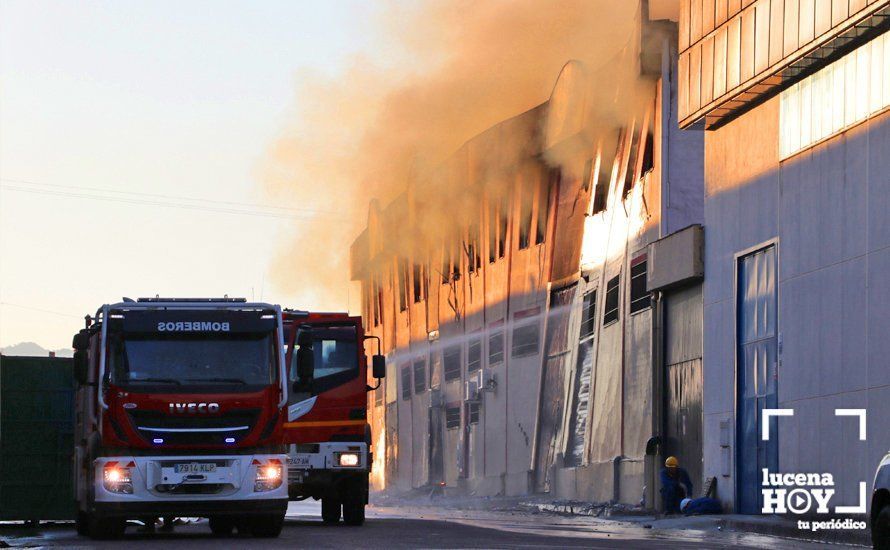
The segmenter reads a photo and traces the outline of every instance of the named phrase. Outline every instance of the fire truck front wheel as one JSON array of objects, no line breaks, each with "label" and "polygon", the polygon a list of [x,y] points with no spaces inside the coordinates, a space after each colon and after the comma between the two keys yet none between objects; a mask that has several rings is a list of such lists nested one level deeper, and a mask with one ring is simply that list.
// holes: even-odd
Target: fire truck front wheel
[{"label": "fire truck front wheel", "polygon": [[339,522],[341,514],[341,502],[337,499],[329,497],[321,498],[322,502],[322,518],[324,523],[329,524],[335,524]]},{"label": "fire truck front wheel", "polygon": [[222,516],[212,516],[208,518],[209,522],[209,526],[213,534],[218,535],[230,535],[236,526],[236,523],[233,518]]},{"label": "fire truck front wheel", "polygon": [[250,522],[250,532],[254,537],[269,538],[274,538],[279,536],[283,527],[285,514],[283,512],[274,514],[266,514],[253,517]]},{"label": "fire truck front wheel", "polygon": [[91,538],[103,540],[113,539],[122,537],[126,528],[126,519],[122,518],[111,518],[92,515],[88,515],[89,535]]},{"label": "fire truck front wheel", "polygon": [[363,525],[365,518],[365,506],[364,499],[359,496],[351,496],[343,501],[343,515],[344,523],[348,525],[356,526]]}]

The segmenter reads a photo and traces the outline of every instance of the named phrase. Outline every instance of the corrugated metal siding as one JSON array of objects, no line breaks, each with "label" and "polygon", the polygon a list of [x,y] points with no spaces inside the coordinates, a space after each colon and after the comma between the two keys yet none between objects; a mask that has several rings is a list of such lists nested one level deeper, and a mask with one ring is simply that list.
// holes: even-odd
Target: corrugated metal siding
[{"label": "corrugated metal siding", "polygon": [[73,473],[74,389],[73,360],[67,358],[15,357],[1,356],[0,361],[0,457],[0,520],[62,520],[74,518]]},{"label": "corrugated metal siding", "polygon": [[[779,72],[806,66],[831,53],[831,49],[813,54],[822,46],[845,47],[851,41],[855,42],[863,33],[851,30],[854,23],[864,25],[887,24],[884,18],[868,20],[875,13],[890,14],[890,0],[762,0],[728,3],[722,0],[682,0],[680,14],[680,67],[681,89],[679,113],[681,127],[686,127],[704,118],[708,126],[719,124],[737,109],[795,78],[790,72],[776,79]],[[841,33],[850,35],[841,43],[831,44]],[[727,48],[722,47],[725,35]]]}]

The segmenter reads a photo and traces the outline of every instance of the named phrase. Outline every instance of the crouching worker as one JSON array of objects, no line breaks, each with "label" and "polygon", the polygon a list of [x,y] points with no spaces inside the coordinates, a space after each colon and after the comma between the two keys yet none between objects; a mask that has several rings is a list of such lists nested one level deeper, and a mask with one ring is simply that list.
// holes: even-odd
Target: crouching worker
[{"label": "crouching worker", "polygon": [[660,471],[661,492],[665,514],[675,514],[680,513],[680,504],[683,499],[687,497],[691,497],[693,493],[693,485],[686,470],[680,467],[676,457],[670,455],[665,462],[665,467]]},{"label": "crouching worker", "polygon": [[686,498],[681,501],[680,509],[684,515],[722,514],[722,507],[719,500],[707,497],[701,497],[694,499]]}]

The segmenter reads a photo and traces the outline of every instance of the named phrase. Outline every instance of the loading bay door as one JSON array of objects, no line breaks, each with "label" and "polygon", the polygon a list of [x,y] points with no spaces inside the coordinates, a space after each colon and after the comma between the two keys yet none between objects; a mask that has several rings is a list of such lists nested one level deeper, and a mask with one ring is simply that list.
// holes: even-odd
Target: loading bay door
[{"label": "loading bay door", "polygon": [[665,296],[665,420],[665,456],[676,456],[687,471],[698,495],[703,484],[702,414],[702,288],[699,284],[679,290],[667,292]]},{"label": "loading bay door", "polygon": [[737,422],[737,510],[746,514],[758,514],[761,508],[760,469],[767,468],[773,472],[778,470],[778,433],[775,416],[770,421],[770,440],[764,441],[760,438],[763,408],[777,408],[777,257],[775,244],[740,257],[737,264]]}]

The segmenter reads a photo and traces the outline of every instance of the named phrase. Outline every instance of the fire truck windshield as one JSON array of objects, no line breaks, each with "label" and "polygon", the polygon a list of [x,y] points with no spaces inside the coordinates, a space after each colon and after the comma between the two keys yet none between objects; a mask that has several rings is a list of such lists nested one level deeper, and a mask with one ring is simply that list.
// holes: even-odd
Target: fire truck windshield
[{"label": "fire truck windshield", "polygon": [[172,334],[124,335],[113,340],[109,356],[111,382],[134,391],[154,385],[177,386],[176,392],[184,391],[178,386],[207,387],[208,391],[229,392],[258,389],[274,383],[276,378],[276,359],[272,336],[268,333],[211,334],[203,333],[198,335]]}]

